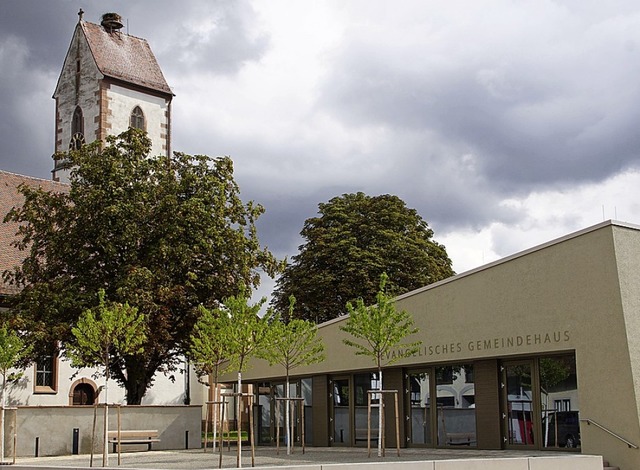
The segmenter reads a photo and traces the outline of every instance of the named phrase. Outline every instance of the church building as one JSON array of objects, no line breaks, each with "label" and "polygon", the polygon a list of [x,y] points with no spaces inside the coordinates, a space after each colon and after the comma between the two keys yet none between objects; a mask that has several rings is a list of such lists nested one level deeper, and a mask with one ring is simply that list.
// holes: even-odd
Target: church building
[{"label": "church building", "polygon": [[150,47],[146,40],[124,33],[122,19],[117,13],[104,14],[100,25],[84,21],[82,9],[53,96],[56,103],[55,151],[52,175],[54,181],[68,182],[68,169],[59,153],[79,148],[82,144],[104,139],[109,135],[117,135],[132,127],[146,131],[152,142],[152,155],[170,155],[171,102],[174,95],[169,87]]},{"label": "church building", "polygon": [[[18,189],[20,185],[43,188],[48,191],[65,192],[69,190],[69,169],[61,155],[67,151],[77,149],[83,144],[105,139],[108,135],[117,135],[132,127],[146,131],[152,142],[152,155],[169,155],[170,148],[171,101],[174,96],[147,41],[124,33],[122,19],[117,13],[108,13],[102,16],[101,25],[85,21],[81,10],[53,95],[55,102],[55,154],[51,181],[0,171],[0,208],[3,216],[24,201]],[[12,405],[58,406],[63,405],[88,405],[96,402],[104,379],[95,377],[95,371],[89,369],[75,370],[70,363],[55,353],[43,352],[41,357],[29,368],[18,382],[9,387],[7,401]],[[160,374],[143,400],[143,404],[178,404],[203,401],[194,371],[179,374],[180,380],[172,380]],[[0,272],[10,271],[22,262],[27,254],[14,246],[18,223],[0,223]],[[16,287],[0,280],[0,307],[7,307],[11,295],[17,292]],[[114,390],[110,396],[113,401],[124,402],[124,389]]]}]

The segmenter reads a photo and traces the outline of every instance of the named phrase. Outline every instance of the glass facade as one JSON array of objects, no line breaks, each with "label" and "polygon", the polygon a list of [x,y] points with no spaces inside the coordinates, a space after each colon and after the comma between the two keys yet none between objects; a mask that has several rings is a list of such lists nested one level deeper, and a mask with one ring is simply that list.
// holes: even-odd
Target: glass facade
[{"label": "glass facade", "polygon": [[473,381],[473,365],[449,365],[451,366],[435,367],[438,441],[438,446],[458,445],[477,446],[476,432],[475,387]]},{"label": "glass facade", "polygon": [[[438,446],[476,446],[475,384],[474,383],[473,366],[468,364],[461,364],[427,368],[411,372],[404,377],[408,382],[408,406],[410,411],[407,419],[410,423],[407,440],[411,445]],[[434,442],[434,429],[438,441]],[[436,397],[435,404],[432,397]]]},{"label": "glass facade", "polygon": [[[368,433],[368,391],[379,389],[380,382],[377,373],[354,374],[354,394],[355,416],[355,445],[360,446],[366,446]],[[378,394],[372,394],[371,401],[372,405],[371,414],[371,432],[372,440],[377,444],[380,399]]]},{"label": "glass facade", "polygon": [[[405,424],[403,442],[410,446],[441,447],[478,447],[479,439],[483,446],[528,449],[580,449],[579,408],[575,353],[563,353],[554,355],[509,359],[494,359],[475,364],[467,363],[427,366],[405,370],[390,370],[391,384],[402,378],[401,414]],[[291,383],[290,396],[303,398],[292,410],[295,444],[300,445],[302,437],[302,422],[300,411],[304,412],[305,445],[367,446],[368,392],[380,387],[379,375],[371,371],[325,378],[327,386],[324,398],[313,397],[315,378],[303,378]],[[286,444],[284,427],[285,387],[282,382],[258,384],[258,443],[273,444],[279,427],[280,445]],[[372,393],[371,426],[371,445],[376,447],[378,436],[379,398]],[[328,413],[329,433],[322,429],[314,429],[314,413],[318,419],[321,413]],[[313,408],[314,404],[325,403],[328,398],[329,410]],[[395,435],[387,434],[388,446],[395,442]],[[390,433],[394,423],[387,422],[385,427]],[[387,418],[391,419],[393,409],[387,408]]]},{"label": "glass facade", "polygon": [[532,372],[532,361],[525,361],[527,362],[510,364],[505,365],[506,377],[507,401],[508,443],[512,445],[535,445],[534,424],[533,419],[535,415],[533,407],[534,401],[533,395]]},{"label": "glass facade", "polygon": [[408,376],[410,396],[409,394],[410,410],[410,428],[409,443],[419,445],[427,445],[432,443],[431,404],[430,373],[429,371],[410,373]]},{"label": "glass facade", "polygon": [[541,442],[543,448],[580,448],[579,411],[575,354],[544,357],[539,359],[539,377],[541,420]]},{"label": "glass facade", "polygon": [[350,397],[350,389],[349,378],[341,378],[332,380],[333,410],[333,430],[332,443],[338,445],[350,445],[351,441],[351,431],[349,401]]},{"label": "glass facade", "polygon": [[507,445],[514,448],[522,447],[548,449],[580,449],[579,406],[575,354],[567,353],[557,355],[536,357],[514,361],[506,361],[502,362],[503,384],[507,385],[503,397],[506,421],[505,425]]}]

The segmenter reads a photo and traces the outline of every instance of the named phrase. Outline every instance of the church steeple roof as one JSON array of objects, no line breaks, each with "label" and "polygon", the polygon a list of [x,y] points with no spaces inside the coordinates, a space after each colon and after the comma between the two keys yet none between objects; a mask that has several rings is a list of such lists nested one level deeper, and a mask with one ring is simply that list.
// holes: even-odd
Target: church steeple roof
[{"label": "church steeple roof", "polygon": [[169,94],[173,94],[165,79],[147,40],[123,33],[117,30],[108,30],[100,25],[84,21],[80,21],[79,25],[84,33],[97,66],[99,70],[103,75],[157,91]]}]

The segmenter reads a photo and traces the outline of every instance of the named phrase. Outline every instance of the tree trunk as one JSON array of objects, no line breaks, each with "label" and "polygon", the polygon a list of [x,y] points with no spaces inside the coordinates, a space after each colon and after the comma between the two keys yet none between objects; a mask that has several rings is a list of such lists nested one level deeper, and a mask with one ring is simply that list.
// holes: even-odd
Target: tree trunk
[{"label": "tree trunk", "polygon": [[285,412],[286,440],[287,442],[287,455],[291,455],[291,438],[292,438],[290,430],[290,404],[289,397],[290,399],[289,384],[289,376],[287,371],[286,381],[286,385],[285,396],[286,397],[285,404],[286,407]]},{"label": "tree trunk", "polygon": [[124,360],[124,370],[115,370],[114,374],[120,383],[124,386],[126,393],[126,399],[127,405],[140,405],[147,390],[152,383],[154,375],[157,369],[158,362],[154,360],[147,361],[140,357],[134,356],[127,356]]},{"label": "tree trunk", "polygon": [[[219,401],[218,378],[218,367],[216,364],[214,373],[210,384],[212,381],[213,391],[213,399],[214,403],[213,408],[212,424],[213,428],[213,435],[212,450],[214,454],[216,450],[217,430],[217,415],[218,407],[221,406],[217,402]],[[219,451],[222,452],[222,447]],[[209,418],[207,415],[207,419]]]},{"label": "tree trunk", "polygon": [[112,378],[125,389],[127,405],[140,405],[147,390],[152,385],[154,376],[167,358],[158,354],[154,354],[150,359],[139,355],[127,356],[119,359],[116,364],[112,364],[110,372]]},{"label": "tree trunk", "polygon": [[[382,423],[383,417],[382,419],[383,407],[383,393],[378,393],[379,405],[378,430],[378,457],[382,457],[382,434],[383,432],[382,427]],[[383,391],[382,374],[382,369],[379,367],[378,372],[379,385],[378,387],[379,391]]]},{"label": "tree trunk", "polygon": [[241,420],[242,398],[242,373],[239,371],[238,373],[236,403],[237,435],[237,467],[240,468],[242,467],[241,451]]},{"label": "tree trunk", "polygon": [[5,417],[6,385],[6,375],[7,371],[2,372],[2,384],[0,404],[1,407],[0,412],[0,463],[4,463],[5,451],[5,444],[4,446],[5,438]]},{"label": "tree trunk", "polygon": [[104,437],[103,460],[103,467],[108,466],[108,392],[109,370],[109,365],[108,360],[105,363],[105,377],[104,398],[105,402],[104,417]]},{"label": "tree trunk", "polygon": [[126,397],[127,405],[140,405],[148,387],[145,383],[138,382],[132,381],[128,381],[125,383]]}]

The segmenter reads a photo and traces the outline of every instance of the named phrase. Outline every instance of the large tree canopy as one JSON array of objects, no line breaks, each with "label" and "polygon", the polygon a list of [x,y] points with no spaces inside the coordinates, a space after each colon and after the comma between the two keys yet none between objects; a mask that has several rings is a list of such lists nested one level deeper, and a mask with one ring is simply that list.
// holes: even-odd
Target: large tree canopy
[{"label": "large tree canopy", "polygon": [[296,316],[318,322],[329,320],[345,313],[347,302],[360,298],[368,305],[375,301],[381,275],[386,272],[389,278],[387,293],[397,295],[443,279],[454,274],[445,247],[432,240],[433,232],[416,211],[407,207],[401,199],[392,195],[368,196],[360,192],[355,194],[345,194],[319,205],[319,216],[307,219],[301,232],[304,242],[277,282],[272,303],[279,312],[287,312],[289,295],[294,295],[297,302]]},{"label": "large tree canopy", "polygon": [[97,292],[103,288],[108,301],[126,303],[137,308],[148,321],[148,337],[142,352],[111,357],[111,373],[126,389],[128,404],[139,403],[157,371],[173,371],[180,357],[188,347],[191,333],[198,316],[198,305],[216,307],[221,300],[239,292],[240,286],[257,287],[260,270],[274,276],[279,266],[270,252],[260,247],[254,222],[263,211],[262,206],[242,202],[234,179],[232,161],[227,157],[213,158],[176,153],[172,156],[149,157],[150,142],[144,133],[131,129],[117,137],[109,137],[104,148],[96,142],[66,156],[71,169],[69,192],[55,194],[23,186],[24,206],[13,209],[5,219],[21,223],[18,247],[29,251],[26,260],[15,272],[5,273],[5,279],[22,287],[13,310],[18,327],[38,346],[33,350],[42,352],[61,341],[74,342],[71,331],[83,311],[96,306]]}]

